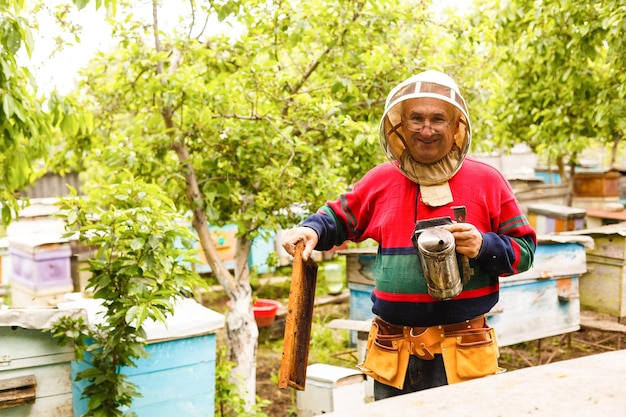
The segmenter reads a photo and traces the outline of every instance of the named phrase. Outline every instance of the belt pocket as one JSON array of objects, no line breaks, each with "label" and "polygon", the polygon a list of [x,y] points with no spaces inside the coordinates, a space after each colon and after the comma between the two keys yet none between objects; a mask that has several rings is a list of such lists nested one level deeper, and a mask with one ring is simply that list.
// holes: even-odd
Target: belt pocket
[{"label": "belt pocket", "polygon": [[378,326],[373,322],[368,338],[368,343],[364,361],[359,367],[363,373],[386,385],[392,386],[399,389],[403,388],[405,378],[410,354],[408,348],[407,344],[402,335],[399,337],[392,337],[378,334]]},{"label": "belt pocket", "polygon": [[496,374],[498,370],[498,360],[499,354],[494,329],[492,328],[483,328],[479,329],[469,329],[456,332],[449,334],[442,343],[442,354],[444,359],[444,363],[449,384],[491,375]]}]

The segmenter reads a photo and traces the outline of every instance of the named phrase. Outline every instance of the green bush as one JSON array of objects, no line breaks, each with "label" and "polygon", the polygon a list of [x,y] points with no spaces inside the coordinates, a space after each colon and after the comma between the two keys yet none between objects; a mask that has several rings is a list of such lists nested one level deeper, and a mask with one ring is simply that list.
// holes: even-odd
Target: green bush
[{"label": "green bush", "polygon": [[82,398],[88,398],[88,416],[100,417],[133,416],[135,413],[121,411],[130,407],[134,398],[140,395],[136,387],[120,370],[124,367],[134,367],[136,360],[148,355],[145,349],[146,335],[143,326],[147,319],[163,322],[173,313],[175,300],[194,294],[197,288],[207,285],[190,267],[196,259],[190,255],[194,236],[189,229],[178,222],[176,209],[172,201],[157,187],[127,176],[126,181],[103,188],[97,200],[80,198],[75,195],[62,201],[62,208],[71,235],[76,235],[79,243],[94,249],[95,255],[89,261],[90,280],[85,290],[93,292],[94,298],[101,300],[105,313],[101,321],[89,324],[69,318],[60,321],[50,330],[61,345],[73,341],[77,360],[88,359],[88,368],[77,374],[77,380],[86,380],[90,384],[82,391]]}]

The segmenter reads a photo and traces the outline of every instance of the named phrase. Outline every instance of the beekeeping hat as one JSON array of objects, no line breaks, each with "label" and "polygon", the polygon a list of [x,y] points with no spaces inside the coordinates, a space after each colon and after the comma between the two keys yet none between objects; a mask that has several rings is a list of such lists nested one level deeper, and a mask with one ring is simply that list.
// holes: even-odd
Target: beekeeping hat
[{"label": "beekeeping hat", "polygon": [[[456,83],[446,74],[433,70],[429,70],[415,75],[401,83],[392,90],[387,97],[384,113],[380,123],[379,140],[386,157],[407,177],[420,185],[422,200],[427,204],[433,206],[441,206],[453,201],[448,181],[459,170],[468,151],[471,141],[471,128],[466,104]],[[411,156],[403,136],[402,123],[402,103],[407,100],[416,98],[435,98],[451,104],[459,111],[460,122],[454,137],[454,143],[450,152],[439,161],[428,164],[418,162]]]}]

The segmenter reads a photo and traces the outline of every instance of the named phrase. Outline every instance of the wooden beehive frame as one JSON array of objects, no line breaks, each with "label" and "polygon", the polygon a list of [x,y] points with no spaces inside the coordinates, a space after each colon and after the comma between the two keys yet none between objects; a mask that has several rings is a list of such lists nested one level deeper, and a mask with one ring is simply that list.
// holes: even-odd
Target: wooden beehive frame
[{"label": "wooden beehive frame", "polygon": [[303,263],[302,256],[304,245],[301,241],[296,247],[292,269],[292,274],[285,327],[283,351],[279,376],[279,388],[286,388],[291,387],[301,391],[305,388],[307,365],[312,324],[318,265],[311,259]]}]

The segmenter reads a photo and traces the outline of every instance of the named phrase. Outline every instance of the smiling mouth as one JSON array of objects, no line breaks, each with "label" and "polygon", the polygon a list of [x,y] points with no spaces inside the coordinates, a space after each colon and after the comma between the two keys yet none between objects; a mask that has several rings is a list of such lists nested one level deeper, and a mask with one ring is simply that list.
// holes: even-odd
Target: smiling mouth
[{"label": "smiling mouth", "polygon": [[440,139],[438,138],[431,138],[427,139],[421,138],[417,138],[418,141],[428,145],[432,144],[438,141]]}]

